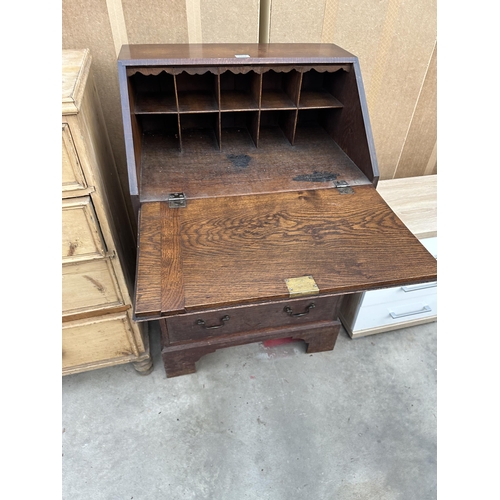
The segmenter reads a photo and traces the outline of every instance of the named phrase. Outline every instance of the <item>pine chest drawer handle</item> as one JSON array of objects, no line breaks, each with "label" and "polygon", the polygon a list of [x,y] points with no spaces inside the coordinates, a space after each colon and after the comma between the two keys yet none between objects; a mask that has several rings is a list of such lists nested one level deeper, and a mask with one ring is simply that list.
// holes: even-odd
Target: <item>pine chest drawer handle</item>
[{"label": "pine chest drawer handle", "polygon": [[315,303],[311,303],[306,307],[305,312],[299,313],[293,313],[293,311],[291,307],[289,306],[285,306],[284,311],[285,312],[290,316],[299,317],[303,316],[309,313],[310,310],[315,308]]},{"label": "pine chest drawer handle", "polygon": [[393,312],[390,312],[390,316],[394,319],[396,319],[404,317],[422,313],[427,312],[431,312],[432,309],[428,306],[427,305],[422,308],[422,309],[415,311],[404,313],[397,314]]},{"label": "pine chest drawer handle", "polygon": [[200,319],[196,321],[196,324],[201,326],[206,329],[215,329],[220,328],[224,326],[226,322],[230,320],[230,316],[226,315],[221,318],[221,322],[219,325],[207,326],[206,325],[204,320]]}]

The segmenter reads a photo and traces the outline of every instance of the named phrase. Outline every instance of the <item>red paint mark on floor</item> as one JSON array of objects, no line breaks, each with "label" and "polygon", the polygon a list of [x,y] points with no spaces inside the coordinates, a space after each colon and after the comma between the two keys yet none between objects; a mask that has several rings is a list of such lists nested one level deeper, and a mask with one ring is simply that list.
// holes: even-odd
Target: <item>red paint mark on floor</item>
[{"label": "red paint mark on floor", "polygon": [[263,344],[265,348],[273,347],[284,344],[292,342],[296,342],[298,340],[291,338],[281,338],[279,339],[274,339],[263,341]]}]

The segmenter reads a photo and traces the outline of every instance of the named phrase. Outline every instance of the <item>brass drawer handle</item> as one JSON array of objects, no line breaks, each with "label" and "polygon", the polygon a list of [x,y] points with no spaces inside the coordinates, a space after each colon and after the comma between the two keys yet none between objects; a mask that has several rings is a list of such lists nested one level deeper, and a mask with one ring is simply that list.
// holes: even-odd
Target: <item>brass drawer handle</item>
[{"label": "brass drawer handle", "polygon": [[299,313],[293,313],[293,311],[291,307],[289,306],[285,306],[284,311],[285,312],[290,316],[299,317],[303,316],[309,313],[310,310],[315,308],[315,303],[311,303],[306,307],[305,312]]},{"label": "brass drawer handle", "polygon": [[229,322],[230,317],[227,315],[221,318],[221,324],[217,325],[210,326],[206,326],[204,320],[200,319],[196,321],[196,324],[201,326],[206,329],[217,329],[223,327],[228,320]]}]

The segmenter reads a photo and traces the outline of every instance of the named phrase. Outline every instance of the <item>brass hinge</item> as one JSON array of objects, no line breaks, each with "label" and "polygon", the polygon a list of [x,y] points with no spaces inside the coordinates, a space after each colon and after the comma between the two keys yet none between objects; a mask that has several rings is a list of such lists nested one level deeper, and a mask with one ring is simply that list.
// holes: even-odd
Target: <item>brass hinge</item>
[{"label": "brass hinge", "polygon": [[338,188],[339,194],[350,194],[354,193],[354,191],[349,185],[346,181],[340,180],[342,181],[334,181],[334,187]]},{"label": "brass hinge", "polygon": [[307,276],[285,279],[285,282],[288,289],[290,298],[297,297],[313,295],[319,294],[319,288],[316,283],[314,279],[311,275],[307,275]]},{"label": "brass hinge", "polygon": [[185,194],[183,193],[171,193],[168,197],[168,204],[169,208],[183,208],[187,206],[187,198]]}]

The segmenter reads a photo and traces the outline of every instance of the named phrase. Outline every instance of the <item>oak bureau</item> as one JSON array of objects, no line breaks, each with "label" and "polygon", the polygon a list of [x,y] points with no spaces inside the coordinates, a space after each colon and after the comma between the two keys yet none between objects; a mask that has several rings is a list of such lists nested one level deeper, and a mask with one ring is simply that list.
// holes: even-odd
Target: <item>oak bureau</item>
[{"label": "oak bureau", "polygon": [[159,320],[162,334],[162,355],[167,377],[195,372],[197,359],[219,348],[276,338],[304,339],[308,352],[333,350],[340,326],[339,311],[345,295],[394,286],[428,282],[436,279],[436,261],[377,193],[378,170],[358,59],[338,46],[327,44],[184,44],[176,45],[125,45],[117,57],[131,199],[138,218],[138,253],[134,299],[134,318],[138,323]]}]

